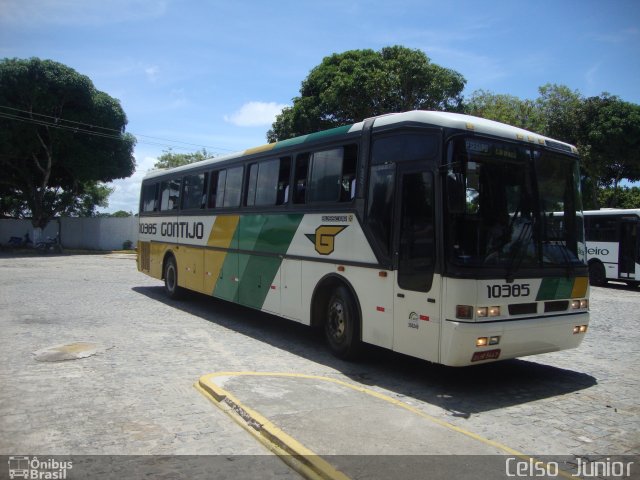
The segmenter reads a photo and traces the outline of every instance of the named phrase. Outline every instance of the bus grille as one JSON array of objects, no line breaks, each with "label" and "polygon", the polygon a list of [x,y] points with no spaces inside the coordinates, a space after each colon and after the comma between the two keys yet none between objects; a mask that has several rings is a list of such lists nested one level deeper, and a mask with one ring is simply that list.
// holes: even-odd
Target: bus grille
[{"label": "bus grille", "polygon": [[140,264],[141,270],[148,271],[150,270],[150,242],[140,242]]},{"label": "bus grille", "polygon": [[555,312],[564,311],[568,309],[569,305],[569,301],[567,300],[563,300],[561,301],[551,301],[545,302],[545,306],[544,309],[545,313],[550,312]]}]

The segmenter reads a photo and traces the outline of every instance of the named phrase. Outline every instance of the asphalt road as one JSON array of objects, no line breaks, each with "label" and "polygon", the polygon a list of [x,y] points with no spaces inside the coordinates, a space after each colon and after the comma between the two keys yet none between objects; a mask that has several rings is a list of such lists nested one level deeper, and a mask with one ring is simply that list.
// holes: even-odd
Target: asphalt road
[{"label": "asphalt road", "polygon": [[[307,421],[297,440],[315,445],[314,452],[323,455],[399,455],[397,438],[427,429],[436,433],[435,422],[467,438],[455,437],[439,444],[438,454],[505,453],[491,450],[494,444],[531,455],[562,455],[579,457],[640,454],[639,359],[640,290],[619,286],[592,289],[590,330],[579,349],[463,369],[445,368],[371,347],[359,363],[346,363],[331,356],[316,331],[272,316],[196,294],[176,303],[165,299],[160,282],[136,272],[134,256],[113,254],[44,256],[0,254],[0,455],[213,455],[224,460],[219,471],[230,471],[237,477],[298,478],[298,474],[271,455],[265,447],[193,387],[202,375],[219,372],[276,372],[324,378],[353,385],[409,406],[416,417],[402,422],[403,431],[386,434],[377,439],[373,450],[369,441],[347,442],[351,434],[344,421],[322,424],[324,415],[305,414],[305,394],[315,401],[337,401],[336,389],[285,384],[264,376],[256,384],[236,386],[263,396],[245,398],[245,403],[254,401],[275,418],[285,419],[287,404],[295,405],[295,414]],[[490,450],[467,450],[465,442],[475,436]],[[211,465],[193,465],[191,473],[211,472]],[[376,414],[382,419],[398,405],[389,404]],[[55,361],[59,356],[82,357],[75,360]],[[287,417],[291,432],[299,424]],[[62,345],[53,355],[45,349]],[[268,411],[273,404],[282,410]],[[332,413],[346,410],[339,406]],[[6,473],[0,465],[0,477]]]}]

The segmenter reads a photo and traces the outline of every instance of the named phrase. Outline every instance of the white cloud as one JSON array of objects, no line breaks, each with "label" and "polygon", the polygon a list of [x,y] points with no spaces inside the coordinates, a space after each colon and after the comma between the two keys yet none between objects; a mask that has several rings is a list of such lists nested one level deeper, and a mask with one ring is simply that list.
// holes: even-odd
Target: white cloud
[{"label": "white cloud", "polygon": [[145,157],[141,160],[136,158],[137,163],[136,170],[132,176],[128,178],[116,180],[108,184],[110,187],[114,188],[114,192],[109,196],[109,206],[101,211],[114,212],[120,210],[129,211],[136,213],[138,209],[138,204],[140,192],[140,188],[142,180],[148,171],[150,171],[157,160],[155,157]]},{"label": "white cloud", "polygon": [[268,102],[252,101],[246,103],[238,110],[234,114],[224,116],[225,121],[241,127],[264,126],[269,126],[275,121],[275,117],[281,112],[283,108],[287,106],[286,104],[278,104],[274,102]]},{"label": "white cloud", "polygon": [[159,67],[155,65],[148,67],[145,68],[145,73],[147,77],[150,82],[154,83],[157,81],[159,72]]},{"label": "white cloud", "polygon": [[590,67],[585,74],[585,80],[587,84],[591,89],[595,86],[598,72],[599,72],[601,66],[601,62],[598,62]]}]

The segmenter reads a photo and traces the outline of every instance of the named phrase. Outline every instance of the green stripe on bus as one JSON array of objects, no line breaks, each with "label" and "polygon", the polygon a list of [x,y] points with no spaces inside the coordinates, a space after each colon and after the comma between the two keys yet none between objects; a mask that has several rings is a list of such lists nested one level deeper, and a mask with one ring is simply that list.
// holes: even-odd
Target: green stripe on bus
[{"label": "green stripe on bus", "polygon": [[352,127],[352,125],[348,125],[344,126],[338,127],[332,129],[314,133],[277,142],[275,145],[274,150],[302,144],[306,142],[320,140],[326,137],[330,137],[336,135],[346,134]]},{"label": "green stripe on bus", "polygon": [[282,262],[281,256],[285,254],[302,219],[304,214],[275,215],[253,215],[241,217],[232,242],[241,250],[261,252],[268,255],[257,255],[229,253],[222,268],[222,277],[215,286],[214,296],[240,303],[256,308],[261,308],[264,302]]},{"label": "green stripe on bus", "polygon": [[561,299],[571,298],[575,278],[544,278],[541,283],[536,299],[538,301]]}]

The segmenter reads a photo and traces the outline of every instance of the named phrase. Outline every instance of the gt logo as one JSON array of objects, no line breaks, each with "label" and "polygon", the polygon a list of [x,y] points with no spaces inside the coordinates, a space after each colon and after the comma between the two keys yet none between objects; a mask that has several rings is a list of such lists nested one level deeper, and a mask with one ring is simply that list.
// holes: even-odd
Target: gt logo
[{"label": "gt logo", "polygon": [[304,234],[315,246],[315,250],[322,255],[330,255],[335,250],[335,237],[348,226],[321,225],[315,230],[315,234]]}]

